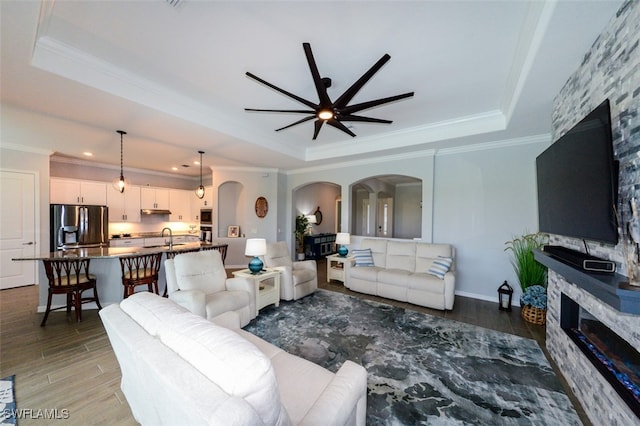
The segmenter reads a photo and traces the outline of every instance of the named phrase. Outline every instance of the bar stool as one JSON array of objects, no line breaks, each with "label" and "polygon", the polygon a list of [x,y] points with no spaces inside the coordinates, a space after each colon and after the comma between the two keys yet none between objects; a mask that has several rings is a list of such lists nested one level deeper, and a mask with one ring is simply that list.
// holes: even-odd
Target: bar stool
[{"label": "bar stool", "polygon": [[[99,310],[102,309],[98,296],[95,276],[89,273],[89,269],[90,259],[64,258],[60,259],[47,259],[43,260],[45,270],[49,285],[47,305],[44,317],[40,325],[44,328],[50,312],[53,311],[66,308],[68,315],[69,313],[73,304],[76,316],[76,321],[80,322],[82,318],[82,312],[81,305],[84,303],[95,302]],[[52,297],[55,294],[65,294],[67,298],[65,306],[51,309]],[[93,290],[93,297],[82,297],[82,293],[87,290]]]},{"label": "bar stool", "polygon": [[122,282],[124,287],[123,298],[126,298],[135,292],[135,287],[142,285],[146,285],[149,292],[153,292],[159,295],[158,284],[158,279],[162,256],[162,252],[157,253],[129,255],[119,257],[122,275]]},{"label": "bar stool", "polygon": [[225,263],[227,253],[228,245],[229,244],[222,244],[218,245],[215,245],[201,248],[202,251],[211,250],[216,250],[220,252],[223,264]]}]

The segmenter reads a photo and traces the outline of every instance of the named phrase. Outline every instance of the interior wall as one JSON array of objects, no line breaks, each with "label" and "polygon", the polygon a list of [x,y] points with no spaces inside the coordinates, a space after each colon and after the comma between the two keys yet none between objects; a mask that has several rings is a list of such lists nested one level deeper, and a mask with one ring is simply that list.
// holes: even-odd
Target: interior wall
[{"label": "interior wall", "polygon": [[[584,60],[559,93],[554,101],[553,118],[554,141],[558,139],[606,98],[610,99],[614,157],[620,161],[618,204],[617,208],[623,225],[632,217],[630,202],[633,198],[638,202],[640,195],[640,77],[640,1],[629,1],[624,3],[585,55]],[[638,351],[640,347],[637,333],[639,317],[635,315],[623,314],[574,284],[567,281],[558,273],[550,271],[546,337],[546,344],[550,355],[567,381],[593,424],[638,424],[638,414],[631,409],[560,327],[560,295],[565,294],[614,331]],[[625,258],[625,238],[623,234],[616,246],[588,241],[587,244],[592,255],[616,261],[619,275],[628,275],[628,267],[637,267],[637,247],[629,241],[627,246],[633,260],[628,266]],[[583,241],[577,239],[553,235],[551,243],[584,251]]]},{"label": "interior wall", "polygon": [[[48,253],[49,247],[49,153],[34,153],[0,148],[0,169],[8,171],[15,171],[32,172],[36,174],[36,189],[35,218],[38,228],[35,233],[36,237],[36,253]],[[36,275],[36,284],[42,283],[46,283],[46,277],[44,273],[44,268],[40,266],[41,262],[37,262]]]},{"label": "interior wall", "polygon": [[[632,217],[630,202],[634,198],[638,206],[640,198],[640,118],[640,3],[632,1],[624,5],[608,27],[594,43],[591,50],[585,53],[585,59],[555,98],[552,119],[554,141],[559,138],[597,106],[608,98],[610,102],[614,157],[620,162],[618,202],[618,211],[623,222],[628,222]],[[625,249],[622,242],[615,246],[594,242],[588,242],[590,253],[596,256],[616,261],[619,273],[627,276],[627,263],[624,255]],[[584,247],[582,240],[566,237],[554,236],[554,243],[582,251]],[[634,257],[634,267],[638,268],[637,257]],[[611,47],[615,46],[615,54]],[[630,245],[632,252],[634,247]]]},{"label": "interior wall", "polygon": [[[287,193],[292,194],[296,189],[311,183],[320,182],[332,182],[341,187],[342,213],[341,223],[343,231],[353,232],[352,219],[351,185],[372,176],[387,175],[402,175],[414,177],[423,181],[421,198],[427,207],[421,210],[422,241],[432,241],[432,227],[433,177],[434,151],[426,151],[405,155],[399,155],[376,159],[358,161],[334,165],[326,168],[316,168],[312,170],[299,170],[287,172]],[[290,245],[293,237],[292,225],[294,217],[295,207],[291,196],[288,196],[286,208],[292,215],[288,224],[287,233]]]},{"label": "interior wall", "polygon": [[[242,184],[234,181],[228,181],[222,183],[218,188],[219,201],[220,203],[217,207],[218,214],[217,221],[218,236],[226,237],[228,234],[228,226],[237,225],[244,222],[239,212],[242,213],[240,201],[244,191]],[[241,234],[246,231],[241,227],[240,232]]]},{"label": "interior wall", "polygon": [[498,299],[497,289],[505,279],[514,287],[514,303],[519,300],[520,291],[518,282],[510,262],[509,253],[504,252],[505,242],[524,233],[536,232],[538,228],[535,159],[549,144],[549,140],[536,143],[509,146],[451,154],[441,154],[436,157],[434,203],[434,241],[450,243],[456,247],[456,294],[494,301]]},{"label": "interior wall", "polygon": [[315,182],[297,189],[293,195],[296,214],[312,215],[319,208],[323,217],[321,224],[311,224],[311,234],[329,233],[333,233],[336,225],[335,209],[336,197],[340,196],[341,192],[341,188],[336,184],[325,182]]},{"label": "interior wall", "polygon": [[421,234],[420,223],[420,219],[422,206],[421,193],[421,183],[413,183],[411,184],[402,184],[396,185],[395,191],[394,208],[394,225],[393,230],[394,238],[401,238],[406,239],[419,238]]},{"label": "interior wall", "polygon": [[[278,218],[279,204],[278,200],[279,188],[278,173],[271,169],[243,168],[213,168],[212,172],[214,217],[229,218],[229,212],[234,211],[234,218],[223,219],[227,221],[233,220],[237,223],[230,224],[240,226],[240,232],[248,238],[265,238],[269,242],[277,240],[279,224]],[[223,190],[221,194],[219,190],[225,182],[236,182],[243,190],[232,199],[227,201]],[[255,201],[260,197],[266,197],[268,204],[268,214],[263,218],[259,218],[255,211]],[[213,231],[219,233],[218,237],[226,237],[227,233],[226,224],[214,224]],[[224,229],[219,229],[220,225]]]}]

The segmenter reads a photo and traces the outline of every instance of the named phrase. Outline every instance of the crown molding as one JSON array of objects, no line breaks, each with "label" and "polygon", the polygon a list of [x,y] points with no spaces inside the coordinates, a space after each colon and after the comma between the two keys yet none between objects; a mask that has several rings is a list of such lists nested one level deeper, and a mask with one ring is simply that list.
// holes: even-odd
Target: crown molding
[{"label": "crown molding", "polygon": [[542,2],[529,2],[527,14],[521,29],[502,100],[501,105],[501,109],[504,113],[507,124],[512,116],[523,89],[547,30],[551,19],[556,7],[557,0],[549,0]]},{"label": "crown molding", "polygon": [[259,173],[278,173],[281,171],[277,168],[252,167],[248,166],[210,166],[212,172],[217,171],[215,170],[234,171],[250,172]]},{"label": "crown molding", "polygon": [[416,157],[433,157],[437,151],[430,149],[429,150],[417,151],[406,153],[381,156],[365,159],[361,159],[328,164],[289,170],[285,172],[287,175],[291,175],[322,171],[366,165],[381,163],[392,161],[399,161],[418,158]]},{"label": "crown molding", "polygon": [[439,122],[423,126],[416,127],[364,138],[349,141],[308,148],[305,160],[309,161],[335,158],[337,152],[342,156],[365,154],[373,152],[438,142],[451,139],[505,130],[506,126],[505,116],[499,109]]},{"label": "crown molding", "polygon": [[5,142],[3,141],[0,145],[0,149],[5,149],[36,154],[50,156],[54,154],[54,151],[25,145],[23,144],[17,144]]},{"label": "crown molding", "polygon": [[453,155],[471,152],[483,151],[503,148],[527,145],[530,144],[546,143],[551,144],[551,136],[549,133],[543,134],[517,138],[475,144],[449,148],[438,149],[436,156]]}]

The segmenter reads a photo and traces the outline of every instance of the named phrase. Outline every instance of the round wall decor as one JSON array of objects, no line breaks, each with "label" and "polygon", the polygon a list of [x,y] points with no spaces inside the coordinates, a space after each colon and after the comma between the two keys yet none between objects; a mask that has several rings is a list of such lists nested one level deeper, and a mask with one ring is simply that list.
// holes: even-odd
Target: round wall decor
[{"label": "round wall decor", "polygon": [[266,198],[261,196],[262,197],[257,198],[256,202],[255,203],[255,210],[256,214],[259,218],[263,218],[267,215],[268,211],[268,202]]}]

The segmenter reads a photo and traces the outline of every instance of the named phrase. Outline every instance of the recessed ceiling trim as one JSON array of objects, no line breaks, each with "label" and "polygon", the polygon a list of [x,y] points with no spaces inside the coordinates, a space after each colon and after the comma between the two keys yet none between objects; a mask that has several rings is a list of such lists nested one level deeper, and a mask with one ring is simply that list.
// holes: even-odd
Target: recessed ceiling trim
[{"label": "recessed ceiling trim", "polygon": [[531,144],[544,143],[551,144],[551,134],[548,133],[544,134],[502,140],[455,147],[438,149],[436,156],[451,155],[457,155],[457,154],[498,149],[509,147],[520,146]]},{"label": "recessed ceiling trim", "polygon": [[337,151],[340,156],[355,155],[424,144],[462,137],[504,130],[507,126],[504,114],[500,110],[495,110],[470,116],[440,122],[415,128],[396,131],[370,137],[364,137],[356,140],[311,147],[307,149],[306,161],[334,158]]},{"label": "recessed ceiling trim", "polygon": [[196,124],[270,149],[291,157],[302,159],[303,153],[300,149],[284,145],[273,138],[269,138],[255,132],[224,111],[212,108],[128,71],[49,36],[41,36],[36,41],[32,58],[32,65],[38,68],[77,82]]},{"label": "recessed ceiling trim", "polygon": [[513,59],[502,100],[502,109],[505,114],[506,123],[509,123],[510,120],[532,67],[556,7],[557,0],[550,0],[542,2],[530,2],[528,6],[527,15],[522,26]]}]

